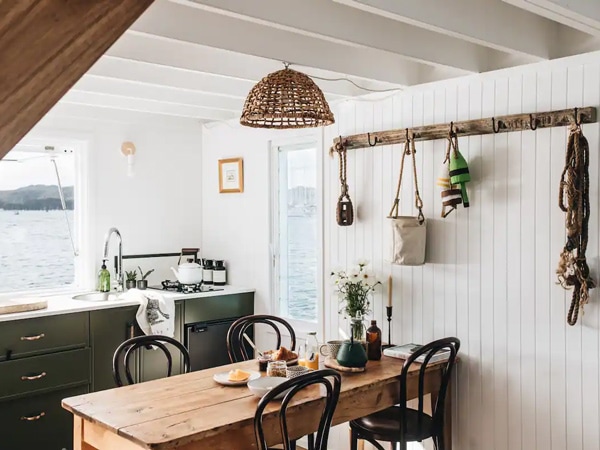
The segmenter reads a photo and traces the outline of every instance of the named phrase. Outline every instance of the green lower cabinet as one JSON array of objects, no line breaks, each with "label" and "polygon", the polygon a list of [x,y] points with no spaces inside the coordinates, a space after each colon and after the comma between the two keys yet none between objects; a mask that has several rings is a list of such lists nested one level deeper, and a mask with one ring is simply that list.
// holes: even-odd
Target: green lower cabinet
[{"label": "green lower cabinet", "polygon": [[[139,379],[143,382],[163,378],[167,376],[168,361],[161,349],[143,349],[139,351],[140,365],[140,370]],[[183,302],[176,302],[175,307],[175,331],[174,338],[183,344]],[[181,352],[170,344],[165,345],[171,352],[173,359],[172,375],[179,375],[182,371],[182,363]]]},{"label": "green lower cabinet", "polygon": [[73,450],[73,415],[62,408],[61,403],[62,399],[87,393],[88,385],[83,386],[60,390],[45,394],[0,402],[0,421],[2,432],[0,436],[0,449],[5,450],[31,450],[35,449],[54,450]]},{"label": "green lower cabinet", "polygon": [[[118,346],[127,339],[135,335],[137,306],[90,311],[90,330],[92,353],[92,365],[93,369],[92,384],[92,391],[98,391],[116,387],[112,375],[112,361],[114,353]],[[139,361],[135,355],[131,369],[136,381],[139,377],[138,373]],[[122,379],[125,380],[125,376],[122,372]]]}]

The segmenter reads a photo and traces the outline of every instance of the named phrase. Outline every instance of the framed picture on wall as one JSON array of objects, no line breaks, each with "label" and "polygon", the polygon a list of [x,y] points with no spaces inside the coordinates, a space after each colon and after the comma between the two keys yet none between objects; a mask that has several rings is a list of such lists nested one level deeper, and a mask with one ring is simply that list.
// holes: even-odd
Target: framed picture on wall
[{"label": "framed picture on wall", "polygon": [[243,159],[239,157],[237,158],[223,159],[218,161],[219,175],[219,193],[239,193],[243,192]]}]

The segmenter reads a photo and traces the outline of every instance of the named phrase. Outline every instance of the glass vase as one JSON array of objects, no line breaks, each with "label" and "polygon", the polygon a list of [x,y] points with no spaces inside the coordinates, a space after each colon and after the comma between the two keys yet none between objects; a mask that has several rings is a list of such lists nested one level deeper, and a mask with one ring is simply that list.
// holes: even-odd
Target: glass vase
[{"label": "glass vase", "polygon": [[364,341],[364,335],[365,329],[362,316],[357,314],[357,317],[351,318],[351,331],[353,340],[358,341]]}]

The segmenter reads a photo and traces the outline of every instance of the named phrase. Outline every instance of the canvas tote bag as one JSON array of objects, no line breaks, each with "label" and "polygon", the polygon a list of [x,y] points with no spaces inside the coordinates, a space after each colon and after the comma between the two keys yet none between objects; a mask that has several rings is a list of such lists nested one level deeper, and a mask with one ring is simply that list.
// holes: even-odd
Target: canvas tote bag
[{"label": "canvas tote bag", "polygon": [[[392,263],[411,266],[425,264],[426,236],[426,221],[422,211],[423,203],[419,193],[416,164],[414,140],[407,130],[405,148],[402,156],[396,194],[392,207],[388,216],[391,221],[393,234]],[[405,158],[408,155],[412,155],[413,174],[415,189],[415,205],[419,212],[417,216],[398,216],[399,205],[399,201]]]}]

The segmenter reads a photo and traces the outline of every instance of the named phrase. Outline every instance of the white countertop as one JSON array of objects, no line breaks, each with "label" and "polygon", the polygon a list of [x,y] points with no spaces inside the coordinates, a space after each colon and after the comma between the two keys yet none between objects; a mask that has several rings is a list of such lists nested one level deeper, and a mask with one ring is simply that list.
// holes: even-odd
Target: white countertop
[{"label": "white countertop", "polygon": [[[38,297],[48,300],[48,307],[44,309],[19,313],[5,314],[0,315],[0,322],[34,318],[56,315],[105,309],[129,306],[136,306],[138,302],[126,299],[103,301],[92,301],[74,300],[72,297],[77,294],[86,293],[84,292],[76,292],[68,294],[52,295]],[[174,300],[192,299],[200,301],[205,298],[244,293],[254,292],[255,289],[238,287],[228,285],[222,286],[223,290],[219,290],[188,294],[150,289],[149,291],[161,293],[165,296]]]}]

